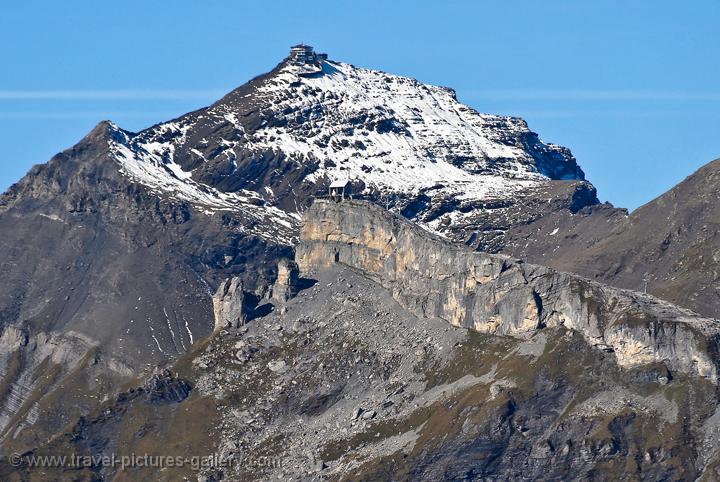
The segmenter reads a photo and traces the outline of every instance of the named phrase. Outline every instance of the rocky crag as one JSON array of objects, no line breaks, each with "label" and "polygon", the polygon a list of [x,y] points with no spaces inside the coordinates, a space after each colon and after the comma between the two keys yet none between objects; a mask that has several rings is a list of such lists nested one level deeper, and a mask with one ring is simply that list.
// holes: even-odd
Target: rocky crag
[{"label": "rocky crag", "polygon": [[392,291],[399,303],[418,316],[442,318],[454,325],[470,328],[479,332],[514,336],[527,334],[546,328],[562,326],[577,331],[593,346],[613,352],[620,366],[634,366],[658,362],[666,363],[670,369],[699,375],[717,382],[717,358],[720,329],[717,320],[705,318],[648,295],[613,288],[572,275],[503,256],[474,252],[427,233],[419,227],[372,204],[355,201],[341,202],[317,201],[306,214],[297,255],[298,264],[306,270],[338,263],[360,270]]}]

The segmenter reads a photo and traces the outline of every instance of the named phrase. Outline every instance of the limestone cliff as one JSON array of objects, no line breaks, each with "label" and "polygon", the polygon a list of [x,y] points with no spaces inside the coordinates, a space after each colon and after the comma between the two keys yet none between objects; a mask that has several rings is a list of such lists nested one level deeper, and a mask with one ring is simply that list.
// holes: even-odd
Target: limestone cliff
[{"label": "limestone cliff", "polygon": [[629,367],[657,362],[666,364],[668,369],[701,376],[716,383],[718,374],[717,359],[719,327],[716,320],[706,318],[645,294],[610,287],[576,276],[502,256],[476,252],[449,243],[412,223],[373,204],[357,201],[338,203],[318,200],[305,214],[296,260],[303,272],[340,263],[359,270],[390,289],[398,302],[418,316],[442,318],[454,325],[499,335],[522,336],[542,329],[561,326],[578,332],[593,346],[614,353],[619,365]]}]

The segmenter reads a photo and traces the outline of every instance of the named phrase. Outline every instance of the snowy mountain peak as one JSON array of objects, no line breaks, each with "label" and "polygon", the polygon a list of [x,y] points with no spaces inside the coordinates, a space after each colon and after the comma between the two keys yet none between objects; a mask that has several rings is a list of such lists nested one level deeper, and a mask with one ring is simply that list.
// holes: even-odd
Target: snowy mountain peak
[{"label": "snowy mountain peak", "polygon": [[581,180],[585,176],[568,149],[541,141],[522,119],[480,113],[458,101],[453,89],[424,84],[414,79],[363,68],[333,60],[300,43],[275,69],[242,85],[211,106],[129,136],[126,142],[115,142],[112,148],[125,174],[155,190],[201,205],[204,210],[234,209],[242,199],[256,198],[270,206],[297,216],[316,194],[325,194],[330,181],[340,178],[349,179],[355,192],[392,199],[399,210],[421,200],[433,199],[456,205],[511,198],[551,180]]}]

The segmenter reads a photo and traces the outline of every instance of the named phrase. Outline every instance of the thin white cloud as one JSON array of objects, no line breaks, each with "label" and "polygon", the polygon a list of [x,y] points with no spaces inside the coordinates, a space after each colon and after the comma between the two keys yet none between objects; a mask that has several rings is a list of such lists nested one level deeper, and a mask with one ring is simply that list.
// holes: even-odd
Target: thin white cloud
[{"label": "thin white cloud", "polygon": [[175,89],[161,90],[126,89],[116,90],[0,90],[0,100],[182,100],[205,99],[215,99],[225,94],[228,90],[218,89],[190,90],[179,90]]},{"label": "thin white cloud", "polygon": [[479,90],[461,91],[462,97],[475,100],[490,100],[503,101],[512,100],[535,101],[677,101],[681,102],[694,101],[716,102],[720,100],[720,92],[659,91],[627,90],[559,90],[525,89],[504,89],[498,90],[488,89],[486,90]]},{"label": "thin white cloud", "polygon": [[9,119],[17,120],[28,119],[33,120],[94,119],[131,119],[135,118],[144,119],[164,119],[171,118],[178,115],[178,113],[162,112],[134,112],[130,111],[122,112],[92,111],[68,111],[46,112],[34,112],[28,111],[8,112],[0,111],[0,120]]}]

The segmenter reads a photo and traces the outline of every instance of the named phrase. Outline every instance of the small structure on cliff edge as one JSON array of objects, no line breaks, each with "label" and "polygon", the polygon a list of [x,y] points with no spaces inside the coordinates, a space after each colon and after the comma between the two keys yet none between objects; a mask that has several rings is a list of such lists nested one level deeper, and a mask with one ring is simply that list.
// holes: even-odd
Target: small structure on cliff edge
[{"label": "small structure on cliff edge", "polygon": [[342,180],[336,180],[331,183],[329,187],[329,198],[336,202],[341,202],[347,197],[351,197],[351,185],[348,179]]}]

